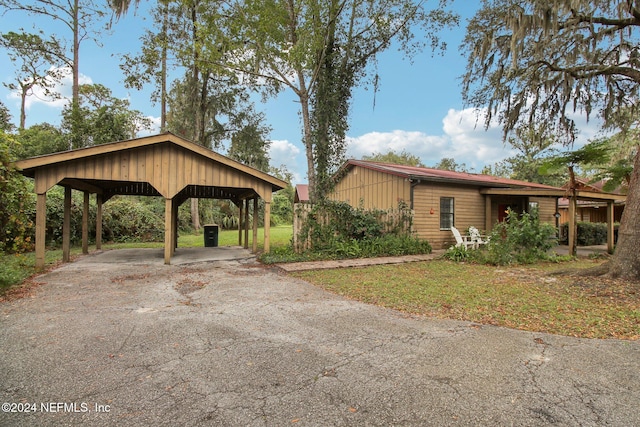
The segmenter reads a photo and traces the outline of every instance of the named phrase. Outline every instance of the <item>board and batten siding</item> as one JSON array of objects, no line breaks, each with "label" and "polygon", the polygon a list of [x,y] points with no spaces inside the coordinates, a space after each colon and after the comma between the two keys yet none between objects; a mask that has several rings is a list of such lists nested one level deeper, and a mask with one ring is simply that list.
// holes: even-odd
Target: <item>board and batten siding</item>
[{"label": "board and batten siding", "polygon": [[397,176],[357,166],[355,166],[337,183],[335,188],[331,195],[329,196],[331,200],[343,201],[349,203],[353,208],[376,209],[393,209],[397,208],[400,201],[410,204],[410,183],[407,179]]},{"label": "board and batten siding", "polygon": [[212,161],[173,144],[159,144],[151,146],[140,147],[102,155],[87,159],[71,160],[65,162],[64,166],[58,165],[43,168],[37,172],[36,193],[43,193],[65,178],[108,180],[128,182],[149,182],[163,197],[172,198],[188,185],[254,189],[265,201],[271,201],[271,188],[268,184],[226,165]]},{"label": "board and batten siding", "polygon": [[481,230],[485,227],[485,204],[484,197],[479,193],[478,188],[436,183],[424,183],[415,187],[413,196],[414,216],[414,230],[420,238],[428,240],[434,249],[440,249],[447,248],[456,243],[451,230],[440,230],[440,197],[454,197],[454,226],[464,234],[468,227],[473,226]]}]

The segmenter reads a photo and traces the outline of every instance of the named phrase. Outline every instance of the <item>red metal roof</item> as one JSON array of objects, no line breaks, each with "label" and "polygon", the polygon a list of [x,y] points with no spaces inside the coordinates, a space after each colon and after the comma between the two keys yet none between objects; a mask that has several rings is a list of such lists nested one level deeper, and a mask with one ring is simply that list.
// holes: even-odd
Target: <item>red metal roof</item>
[{"label": "red metal roof", "polygon": [[308,202],[309,200],[309,196],[308,185],[306,184],[297,184],[295,190],[294,202]]},{"label": "red metal roof", "polygon": [[[607,182],[607,179],[602,179],[598,181],[591,182],[587,179],[580,178],[576,178],[576,185],[577,189],[582,190],[592,191],[599,192],[604,192],[604,187]],[[621,195],[626,194],[626,190],[625,186],[621,185],[611,191],[607,193],[614,194],[619,194]],[[567,189],[570,187],[570,183],[568,182],[561,187]]]},{"label": "red metal roof", "polygon": [[483,174],[476,174],[444,170],[422,167],[417,167],[393,164],[352,159],[346,162],[341,169],[347,170],[354,166],[359,166],[365,168],[379,171],[402,177],[420,180],[420,179],[436,181],[446,181],[471,184],[489,187],[525,188],[557,189],[559,188],[546,185],[504,178]]}]

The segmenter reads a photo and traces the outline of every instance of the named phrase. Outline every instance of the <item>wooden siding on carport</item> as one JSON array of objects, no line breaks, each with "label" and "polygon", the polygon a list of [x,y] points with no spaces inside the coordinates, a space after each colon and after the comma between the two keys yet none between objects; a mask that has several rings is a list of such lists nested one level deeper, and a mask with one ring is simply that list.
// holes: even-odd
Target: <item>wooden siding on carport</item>
[{"label": "wooden siding on carport", "polygon": [[36,192],[42,194],[63,179],[81,179],[138,182],[149,182],[163,197],[172,198],[188,185],[224,187],[255,189],[265,201],[271,201],[271,190],[270,185],[231,167],[218,163],[171,143],[162,143],[149,146],[144,146],[118,152],[100,155],[85,159],[69,160],[61,164],[44,167],[37,171]]},{"label": "wooden siding on carport", "polygon": [[420,238],[428,240],[434,249],[447,248],[456,242],[451,231],[440,229],[440,197],[454,197],[454,226],[464,233],[468,227],[473,226],[483,230],[485,221],[485,206],[484,198],[475,187],[467,187],[458,185],[435,183],[423,183],[416,186],[413,193],[414,211],[414,230]]},{"label": "wooden siding on carport", "polygon": [[397,208],[400,201],[410,204],[410,182],[405,178],[377,171],[371,169],[354,166],[346,174],[336,185],[335,189],[330,196],[330,199],[348,202],[352,206],[357,208],[361,207],[365,209],[384,209]]}]

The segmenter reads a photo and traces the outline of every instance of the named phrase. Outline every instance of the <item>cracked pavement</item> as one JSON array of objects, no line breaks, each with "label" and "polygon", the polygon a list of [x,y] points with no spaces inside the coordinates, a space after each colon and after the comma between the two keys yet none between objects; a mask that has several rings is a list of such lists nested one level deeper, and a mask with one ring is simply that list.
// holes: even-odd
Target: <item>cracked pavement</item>
[{"label": "cracked pavement", "polygon": [[640,425],[640,342],[578,339],[461,322],[418,317],[345,299],[247,259],[166,266],[140,262],[112,264],[91,255],[35,278],[39,284],[24,298],[0,303],[0,399],[23,413],[0,412],[0,425],[21,426],[93,425],[98,426],[195,426],[206,425],[237,426],[464,425],[565,426]]}]

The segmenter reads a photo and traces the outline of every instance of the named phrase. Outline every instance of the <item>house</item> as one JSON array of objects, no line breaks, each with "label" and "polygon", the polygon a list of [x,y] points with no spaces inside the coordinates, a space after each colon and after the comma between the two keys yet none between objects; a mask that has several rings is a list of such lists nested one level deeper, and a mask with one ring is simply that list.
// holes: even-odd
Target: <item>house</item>
[{"label": "house", "polygon": [[294,199],[294,203],[308,203],[309,201],[309,196],[308,185],[306,184],[297,184],[295,188]]},{"label": "house", "polygon": [[[576,207],[576,220],[582,222],[607,223],[607,213],[606,209],[607,205],[606,201],[598,200],[578,200]],[[576,179],[576,184],[577,190],[583,191],[587,190],[593,192],[600,193],[604,192],[603,188],[606,183],[606,179],[591,183],[587,180],[581,179]],[[566,197],[561,197],[558,202],[560,216],[559,220],[560,224],[568,222],[569,218],[568,209],[569,211],[569,199]],[[624,208],[625,201],[622,199],[614,201],[614,222],[620,222]],[[622,195],[626,192],[620,187],[611,192],[611,194],[618,195]],[[568,189],[570,184],[565,184],[563,188]]]},{"label": "house", "polygon": [[397,208],[400,201],[408,204],[414,212],[413,231],[420,237],[428,240],[434,248],[447,248],[455,242],[451,227],[466,230],[470,225],[489,233],[495,223],[505,220],[508,208],[520,213],[537,208],[540,220],[558,226],[558,199],[567,192],[561,188],[492,176],[358,160],[348,160],[335,175],[336,185],[330,199],[348,202],[355,207],[384,209]]}]

